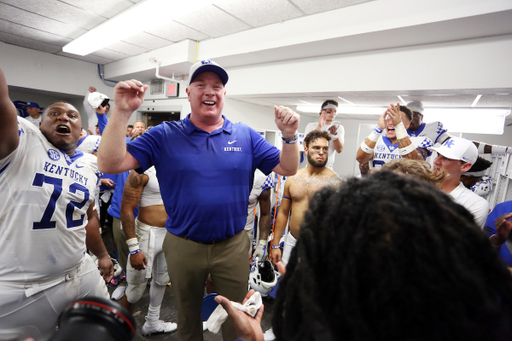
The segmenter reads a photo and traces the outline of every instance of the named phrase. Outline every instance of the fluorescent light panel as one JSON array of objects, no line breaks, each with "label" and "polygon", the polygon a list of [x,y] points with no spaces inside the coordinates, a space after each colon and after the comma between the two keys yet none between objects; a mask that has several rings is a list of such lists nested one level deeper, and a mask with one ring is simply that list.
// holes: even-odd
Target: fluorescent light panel
[{"label": "fluorescent light panel", "polygon": [[475,107],[482,96],[480,93],[479,95],[477,95],[471,106],[472,108]]},{"label": "fluorescent light panel", "polygon": [[63,47],[63,51],[68,53],[80,55],[84,56],[128,37],[148,29],[163,21],[167,21],[211,4],[214,0],[189,0],[185,1],[167,0],[146,0],[135,5],[87,32]]},{"label": "fluorescent light panel", "polygon": [[[339,114],[348,114],[369,115],[380,115],[384,112],[385,108],[383,107],[345,107],[341,106],[343,107],[338,107],[337,112]],[[320,113],[320,105],[299,105],[296,110],[305,113]]]},{"label": "fluorescent light panel", "polygon": [[504,130],[505,117],[510,114],[510,109],[496,109],[492,108],[486,109],[480,108],[476,109],[432,108],[425,108],[423,115],[423,121],[427,123],[437,121],[442,122],[444,127],[450,132],[456,132],[482,134],[490,134],[499,135],[503,134]]},{"label": "fluorescent light panel", "polygon": [[[463,109],[455,108],[425,108],[423,115],[423,122],[428,123],[438,121],[442,122],[444,127],[450,132],[472,133],[479,134],[488,134],[501,135],[504,131],[504,125],[506,116],[510,114],[510,109],[485,108],[467,108]],[[384,107],[340,107],[336,110],[338,114],[359,115],[381,115],[386,108]],[[305,113],[319,113],[320,109],[320,105],[298,105],[297,111]]]}]

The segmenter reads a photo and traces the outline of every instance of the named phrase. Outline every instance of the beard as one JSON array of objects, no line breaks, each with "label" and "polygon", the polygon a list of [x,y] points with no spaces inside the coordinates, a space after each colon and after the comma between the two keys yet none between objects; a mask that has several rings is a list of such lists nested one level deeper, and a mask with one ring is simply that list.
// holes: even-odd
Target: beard
[{"label": "beard", "polygon": [[314,167],[320,168],[325,167],[326,164],[328,160],[328,158],[327,156],[323,162],[319,162],[315,160],[308,154],[307,157],[308,163],[312,165]]}]

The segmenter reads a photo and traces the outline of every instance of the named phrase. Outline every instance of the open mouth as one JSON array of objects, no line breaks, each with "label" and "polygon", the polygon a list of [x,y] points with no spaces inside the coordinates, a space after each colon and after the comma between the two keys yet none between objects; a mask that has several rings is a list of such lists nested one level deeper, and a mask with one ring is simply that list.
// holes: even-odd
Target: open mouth
[{"label": "open mouth", "polygon": [[70,134],[70,132],[71,132],[69,127],[65,125],[59,125],[56,130],[58,132],[56,133],[63,134]]},{"label": "open mouth", "polygon": [[203,103],[204,105],[213,106],[215,105],[215,102],[213,101],[204,101]]}]

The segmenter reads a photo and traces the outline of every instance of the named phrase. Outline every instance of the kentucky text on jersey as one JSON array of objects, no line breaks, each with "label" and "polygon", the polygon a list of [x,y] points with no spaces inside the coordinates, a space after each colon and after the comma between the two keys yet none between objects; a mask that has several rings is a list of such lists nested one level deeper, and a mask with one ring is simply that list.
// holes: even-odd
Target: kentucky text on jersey
[{"label": "kentucky text on jersey", "polygon": [[240,147],[224,147],[224,151],[237,151],[241,152],[242,150],[242,148]]},{"label": "kentucky text on jersey", "polygon": [[82,175],[76,171],[67,167],[58,166],[58,165],[47,162],[45,162],[44,171],[50,173],[60,175],[68,176],[72,179],[86,186],[87,184],[88,178]]},{"label": "kentucky text on jersey", "polygon": [[399,158],[401,158],[401,156],[397,154],[381,153],[375,153],[374,156],[375,159],[387,160],[391,160]]}]

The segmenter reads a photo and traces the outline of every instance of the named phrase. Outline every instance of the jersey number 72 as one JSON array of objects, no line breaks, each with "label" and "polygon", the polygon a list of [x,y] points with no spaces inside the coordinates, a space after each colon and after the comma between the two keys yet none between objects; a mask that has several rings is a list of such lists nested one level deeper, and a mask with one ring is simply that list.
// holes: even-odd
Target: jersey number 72
[{"label": "jersey number 72", "polygon": [[[53,177],[39,173],[36,173],[32,186],[36,186],[41,187],[45,184],[53,185],[54,189],[47,206],[43,214],[41,221],[33,223],[33,229],[47,229],[56,227],[56,222],[51,220],[56,207],[56,203],[62,192],[62,179]],[[75,207],[81,209],[89,199],[89,190],[85,187],[77,183],[71,183],[69,190],[72,194],[80,191],[84,193],[84,200],[80,202],[75,202],[71,201],[67,204],[66,211],[67,228],[79,226],[84,223],[83,222],[85,214],[81,215],[79,219],[73,220],[73,215]]]}]

